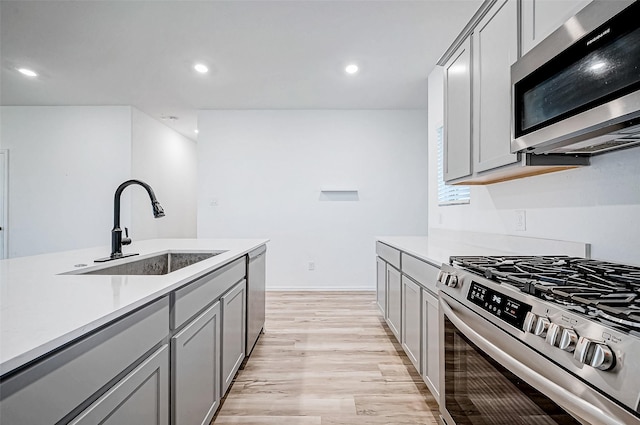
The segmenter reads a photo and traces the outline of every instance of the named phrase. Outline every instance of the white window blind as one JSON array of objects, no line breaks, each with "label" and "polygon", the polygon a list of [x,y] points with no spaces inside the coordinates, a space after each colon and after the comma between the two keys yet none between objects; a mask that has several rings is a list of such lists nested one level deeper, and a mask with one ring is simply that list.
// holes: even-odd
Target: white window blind
[{"label": "white window blind", "polygon": [[470,201],[470,190],[468,186],[448,185],[444,184],[444,169],[443,136],[443,125],[437,129],[438,157],[438,205],[468,204]]}]

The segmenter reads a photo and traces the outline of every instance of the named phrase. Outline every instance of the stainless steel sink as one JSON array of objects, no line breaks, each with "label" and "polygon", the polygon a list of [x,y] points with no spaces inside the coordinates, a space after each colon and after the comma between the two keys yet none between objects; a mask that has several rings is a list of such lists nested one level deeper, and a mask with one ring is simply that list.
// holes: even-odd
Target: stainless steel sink
[{"label": "stainless steel sink", "polygon": [[194,264],[225,252],[225,251],[188,252],[170,251],[164,253],[123,263],[97,269],[93,268],[88,270],[68,272],[64,274],[85,275],[164,275]]}]

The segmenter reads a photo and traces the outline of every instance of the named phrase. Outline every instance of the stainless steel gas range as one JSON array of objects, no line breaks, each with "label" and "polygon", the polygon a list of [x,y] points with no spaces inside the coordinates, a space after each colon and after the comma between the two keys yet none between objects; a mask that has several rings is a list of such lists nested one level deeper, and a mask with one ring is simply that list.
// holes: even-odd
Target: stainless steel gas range
[{"label": "stainless steel gas range", "polygon": [[438,280],[440,304],[441,389],[441,413],[446,425],[497,425],[566,424],[617,425],[640,424],[640,268],[587,259],[561,256],[463,257],[450,257],[450,264],[443,264]]}]

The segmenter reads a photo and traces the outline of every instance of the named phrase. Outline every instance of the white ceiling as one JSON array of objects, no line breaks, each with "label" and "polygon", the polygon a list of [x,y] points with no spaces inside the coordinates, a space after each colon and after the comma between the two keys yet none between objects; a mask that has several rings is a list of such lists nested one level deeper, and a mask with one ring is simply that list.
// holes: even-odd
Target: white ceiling
[{"label": "white ceiling", "polygon": [[[480,5],[482,0],[372,0],[206,1],[133,1],[121,0],[99,1],[2,1],[0,5],[0,52],[2,59],[0,99],[2,105],[132,105],[154,117],[177,116],[179,120],[163,122],[194,140],[198,109],[402,109],[427,108],[427,74]],[[361,71],[356,76],[347,76],[342,69],[351,61],[359,63]],[[40,74],[35,78],[27,78],[16,72],[16,67],[29,67]],[[207,75],[197,74],[192,67],[196,61],[205,62],[211,70]]]}]

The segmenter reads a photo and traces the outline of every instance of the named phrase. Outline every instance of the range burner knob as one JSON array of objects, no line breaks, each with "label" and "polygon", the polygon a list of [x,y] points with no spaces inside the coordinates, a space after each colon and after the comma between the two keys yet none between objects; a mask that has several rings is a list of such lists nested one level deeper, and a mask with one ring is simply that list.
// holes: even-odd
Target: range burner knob
[{"label": "range burner knob", "polygon": [[447,276],[449,275],[445,272],[441,270],[440,270],[437,277],[437,281],[444,284]]},{"label": "range burner knob", "polygon": [[607,346],[603,344],[595,344],[595,348],[593,354],[590,364],[593,367],[602,370],[608,370],[613,368],[615,361],[615,357],[611,349]]},{"label": "range burner knob", "polygon": [[563,329],[562,327],[554,323],[551,323],[548,328],[545,341],[552,346],[559,347],[560,342],[561,340],[561,336]]},{"label": "range burner knob", "polygon": [[615,364],[615,357],[611,349],[607,345],[596,343],[596,342],[584,337],[580,337],[576,346],[574,354],[574,358],[581,363],[588,365],[601,370],[610,370]]},{"label": "range burner knob", "polygon": [[563,329],[561,334],[559,343],[558,347],[563,350],[568,352],[572,352],[575,350],[578,339],[577,333],[572,329]]},{"label": "range burner knob", "polygon": [[533,333],[538,336],[542,337],[546,337],[547,331],[551,323],[548,318],[542,317],[536,321],[536,324]]},{"label": "range burner knob", "polygon": [[523,331],[529,333],[533,333],[536,324],[537,318],[538,317],[534,314],[535,313],[527,312],[524,320],[523,327]]},{"label": "range burner knob", "polygon": [[458,284],[458,279],[456,275],[450,274],[446,282],[446,285],[450,287],[455,288]]}]

